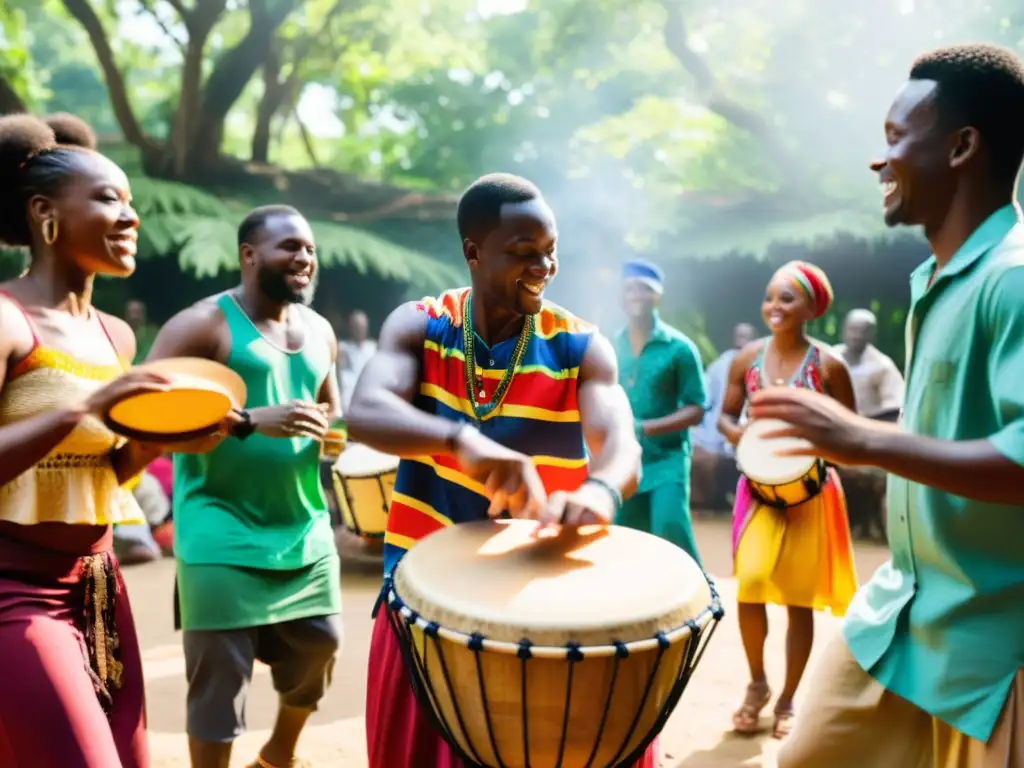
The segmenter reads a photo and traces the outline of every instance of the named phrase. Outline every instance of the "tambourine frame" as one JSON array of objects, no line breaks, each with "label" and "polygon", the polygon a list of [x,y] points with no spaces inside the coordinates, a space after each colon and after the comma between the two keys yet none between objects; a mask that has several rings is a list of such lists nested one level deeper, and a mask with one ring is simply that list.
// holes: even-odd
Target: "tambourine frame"
[{"label": "tambourine frame", "polygon": [[[113,419],[110,415],[118,405],[135,396],[130,394],[120,398],[109,405],[102,418],[104,425],[117,435],[141,442],[158,443],[168,444],[188,441],[208,436],[217,431],[223,422],[223,417],[207,426],[183,432],[152,432],[131,428]],[[232,398],[225,393],[218,393],[224,395],[229,402],[228,414],[232,407],[230,403]]]},{"label": "tambourine frame", "polygon": [[[486,704],[488,700],[479,654],[484,650],[516,654],[524,661],[523,682],[525,686],[525,665],[530,658],[565,658],[570,665],[582,660],[588,655],[615,656],[617,673],[619,661],[628,657],[630,650],[659,649],[640,707],[612,766],[599,766],[592,764],[602,743],[599,737],[593,748],[587,768],[632,768],[661,732],[676,707],[724,614],[721,601],[713,581],[702,571],[710,590],[711,604],[696,617],[677,628],[652,638],[591,648],[572,644],[562,647],[534,647],[527,641],[512,643],[489,640],[478,634],[471,635],[441,627],[435,622],[428,621],[407,607],[395,590],[392,575],[386,576],[381,596],[391,628],[396,634],[403,659],[416,697],[435,728],[455,754],[470,768],[504,768],[488,713],[485,709],[492,751],[497,760],[497,767],[481,763],[478,757],[467,754],[437,714],[435,703],[437,698],[419,655],[412,650],[411,625],[416,624],[425,633],[424,649],[432,647],[437,655],[460,729],[467,734],[457,699],[451,695],[453,687],[439,638],[457,642],[476,652],[477,676],[482,701]],[[672,687],[650,731],[630,753],[622,755],[629,742],[629,735],[637,726],[664,654],[671,645],[671,639],[687,632],[691,638]],[[528,747],[528,713],[524,695],[522,716],[526,765],[531,765]],[[616,676],[614,672],[600,727],[602,732],[614,697]],[[570,670],[566,693],[565,713],[569,711],[572,693],[572,674]],[[563,755],[556,764],[562,764]]]},{"label": "tambourine frame", "polygon": [[105,417],[103,421],[107,428],[118,435],[135,441],[158,444],[168,444],[186,442],[206,437],[212,435],[220,428],[221,422],[219,421],[207,427],[201,429],[178,433],[155,433],[132,429],[124,426]]}]

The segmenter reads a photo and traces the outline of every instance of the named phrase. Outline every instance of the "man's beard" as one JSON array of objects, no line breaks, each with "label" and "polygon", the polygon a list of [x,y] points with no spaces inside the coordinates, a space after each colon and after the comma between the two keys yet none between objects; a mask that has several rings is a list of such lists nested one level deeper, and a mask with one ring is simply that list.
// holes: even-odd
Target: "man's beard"
[{"label": "man's beard", "polygon": [[289,286],[286,272],[277,272],[262,266],[257,273],[258,288],[264,296],[272,301],[287,304],[301,304],[306,307],[312,303],[318,283],[318,271],[314,271],[309,285],[300,291],[296,291]]}]

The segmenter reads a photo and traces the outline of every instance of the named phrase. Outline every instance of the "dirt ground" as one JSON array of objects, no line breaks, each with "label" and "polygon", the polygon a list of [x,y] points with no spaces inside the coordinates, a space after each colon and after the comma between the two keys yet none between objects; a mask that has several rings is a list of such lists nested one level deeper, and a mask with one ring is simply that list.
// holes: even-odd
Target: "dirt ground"
[{"label": "dirt ground", "polygon": [[[739,703],[747,680],[747,669],[735,619],[735,584],[728,576],[731,571],[728,525],[721,519],[696,521],[697,542],[708,569],[720,585],[727,614],[662,736],[663,768],[728,768],[754,766],[772,768],[777,744],[766,733],[754,738],[740,738],[729,733],[731,713]],[[342,545],[345,641],[334,683],[319,712],[313,716],[300,744],[300,755],[319,768],[364,768],[366,764],[363,712],[365,689],[365,668],[370,632],[370,611],[379,586],[379,564],[367,564]],[[125,569],[142,646],[146,678],[150,736],[154,768],[184,768],[188,766],[184,722],[185,681],[180,636],[172,629],[173,560]],[[247,713],[249,731],[236,745],[232,767],[251,763],[271,727],[276,703],[265,666],[256,670]],[[769,613],[771,628],[766,652],[771,680],[780,686],[783,672],[785,612],[774,608]],[[883,545],[857,544],[857,561],[860,580],[865,580],[888,555]],[[816,655],[838,628],[837,620],[825,614],[816,615]],[[766,715],[761,724],[767,728],[771,719]]]}]

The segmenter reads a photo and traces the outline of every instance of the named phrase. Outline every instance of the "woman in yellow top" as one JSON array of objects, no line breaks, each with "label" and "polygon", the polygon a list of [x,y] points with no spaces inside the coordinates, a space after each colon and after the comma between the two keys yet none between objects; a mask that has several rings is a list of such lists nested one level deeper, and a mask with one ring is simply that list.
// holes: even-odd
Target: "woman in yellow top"
[{"label": "woman in yellow top", "polygon": [[[787,669],[784,687],[774,707],[773,736],[783,738],[791,731],[794,698],[812,648],[814,624],[813,610],[830,610],[835,616],[843,615],[856,590],[857,582],[844,494],[835,468],[828,468],[821,492],[802,504],[781,509],[758,498],[746,478],[741,477],[737,489],[733,521],[734,569],[738,584],[738,620],[752,678],[743,702],[733,719],[736,732],[753,733],[758,729],[760,712],[772,699],[764,668],[763,650],[768,631],[765,603],[787,606],[789,621],[786,642]],[[805,323],[826,313],[833,299],[832,287],[822,270],[805,262],[789,262],[775,273],[768,285],[761,312],[771,336],[751,342],[737,354],[731,365],[719,426],[726,438],[736,445],[744,432],[743,417],[748,396],[758,389],[774,386],[806,387],[830,395],[851,409],[855,408],[852,384],[844,362],[827,347],[808,338]]]},{"label": "woman in yellow top", "polygon": [[80,768],[134,768],[148,765],[141,660],[128,602],[111,548],[111,524],[144,519],[124,484],[161,451],[116,438],[98,418],[110,404],[127,395],[166,388],[168,382],[153,375],[123,372],[135,355],[135,340],[127,324],[90,307],[90,294],[95,273],[126,277],[134,270],[138,219],[131,205],[127,179],[119,167],[91,149],[95,142],[87,126],[69,116],[48,123],[25,114],[0,119],[0,242],[31,249],[31,267],[18,279],[0,284],[0,657],[4,675],[0,700],[0,764],[6,768],[73,766]]}]

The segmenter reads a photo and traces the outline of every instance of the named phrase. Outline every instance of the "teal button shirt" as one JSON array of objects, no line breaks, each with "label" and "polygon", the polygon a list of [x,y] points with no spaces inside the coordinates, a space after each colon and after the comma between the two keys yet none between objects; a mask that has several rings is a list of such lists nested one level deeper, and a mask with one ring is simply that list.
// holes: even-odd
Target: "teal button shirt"
[{"label": "teal button shirt", "polygon": [[[706,406],[707,396],[703,369],[696,345],[683,333],[663,322],[656,312],[651,337],[638,357],[634,357],[627,329],[618,332],[614,343],[619,369],[619,381],[627,393],[636,422],[664,417],[688,405]],[[688,482],[687,459],[690,454],[689,429],[673,433],[655,436],[641,436],[643,473],[638,492],[642,493],[668,482]]]},{"label": "teal button shirt", "polygon": [[[891,558],[855,596],[842,630],[854,658],[883,686],[976,740],[988,741],[1018,669],[1024,666],[1024,509],[969,500],[891,475],[888,487],[888,533]],[[902,425],[909,432],[949,440],[987,439],[1010,460],[1024,465],[1024,231],[1017,208],[1009,205],[993,214],[973,233],[929,286],[936,263],[932,257],[911,274],[911,306],[907,324],[907,389]]]}]

